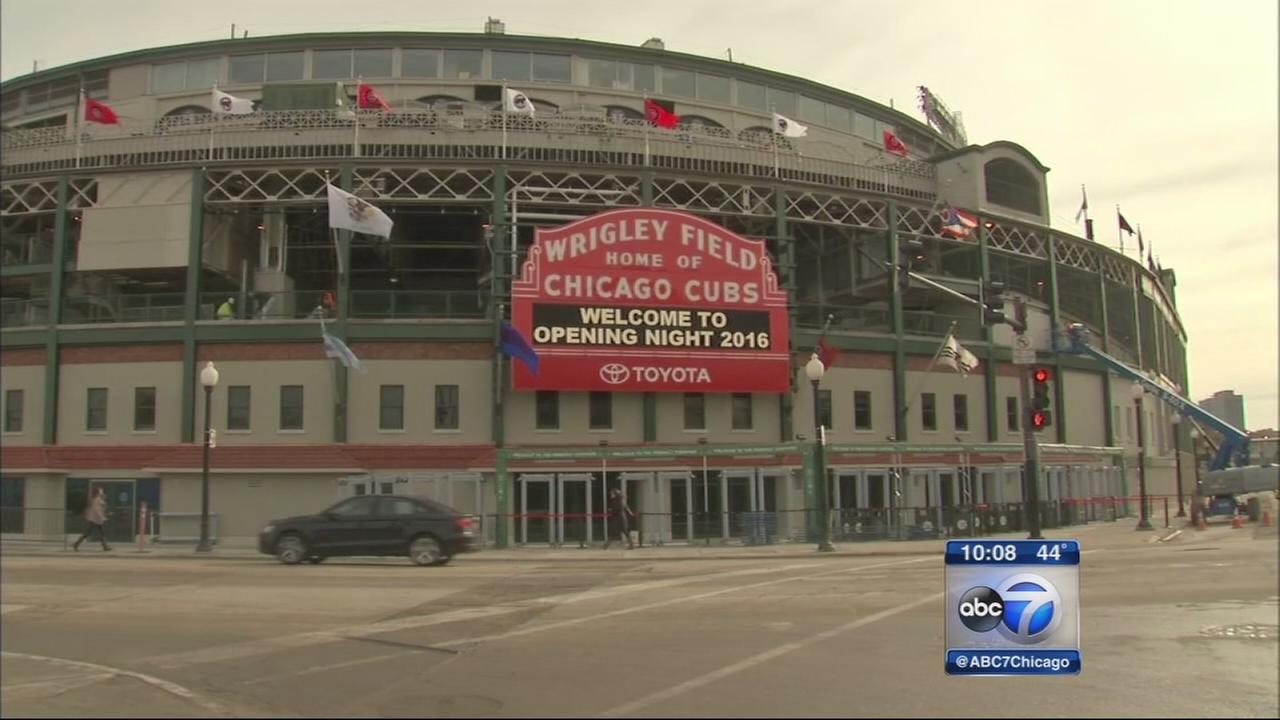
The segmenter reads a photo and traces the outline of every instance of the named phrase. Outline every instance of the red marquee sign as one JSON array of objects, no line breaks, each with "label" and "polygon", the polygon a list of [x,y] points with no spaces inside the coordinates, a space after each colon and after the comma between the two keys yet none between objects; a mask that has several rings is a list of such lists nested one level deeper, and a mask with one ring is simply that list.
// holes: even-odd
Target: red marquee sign
[{"label": "red marquee sign", "polygon": [[763,241],[741,237],[711,222],[686,213],[645,208],[603,212],[554,229],[538,229],[519,278],[513,284],[513,323],[539,354],[539,372],[535,377],[522,363],[513,363],[515,389],[677,392],[788,392],[790,368],[787,296],[779,284]]}]

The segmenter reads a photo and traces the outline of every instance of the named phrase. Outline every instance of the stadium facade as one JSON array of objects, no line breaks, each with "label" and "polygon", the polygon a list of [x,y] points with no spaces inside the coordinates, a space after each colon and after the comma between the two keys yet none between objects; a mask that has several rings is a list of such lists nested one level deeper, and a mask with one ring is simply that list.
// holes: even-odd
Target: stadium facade
[{"label": "stadium facade", "polygon": [[[881,265],[907,252],[915,269],[946,288],[974,297],[984,277],[1028,302],[1029,339],[1052,376],[1052,424],[1042,433],[1045,516],[1079,521],[1108,514],[1107,498],[1136,495],[1137,430],[1130,385],[1087,357],[1055,352],[1055,329],[1082,322],[1105,350],[1187,392],[1186,337],[1174,302],[1174,273],[1152,270],[1102,245],[1050,228],[1046,165],[1014,141],[970,145],[892,108],[796,76],[665,50],[657,40],[638,47],[507,34],[330,33],[231,39],[132,52],[23,75],[0,87],[3,126],[3,499],[6,533],[62,535],[90,484],[105,484],[123,537],[145,501],[167,539],[193,536],[200,499],[204,402],[199,370],[211,360],[221,375],[212,395],[211,501],[219,538],[251,537],[267,519],[316,510],[350,493],[421,492],[484,518],[486,538],[503,544],[601,541],[604,490],[625,485],[647,543],[742,537],[753,511],[775,512],[778,536],[803,537],[823,487],[813,468],[814,394],[803,368],[820,333],[840,352],[820,382],[819,414],[827,427],[825,461],[838,536],[969,531],[1019,522],[1022,416],[1009,326],[984,327],[972,306]],[[502,317],[527,334],[546,319],[520,289],[558,227],[577,222],[598,238],[611,217],[628,221],[631,238],[680,222],[696,252],[665,257],[701,289],[682,298],[688,311],[720,310],[737,298],[722,282],[750,263],[765,284],[777,278],[772,310],[728,312],[731,345],[688,349],[694,367],[678,378],[679,351],[610,349],[580,327],[560,334],[584,346],[535,344],[545,370],[537,375],[495,352]],[[354,193],[395,220],[389,241],[329,229],[326,183]],[[1149,493],[1174,493],[1172,414],[1148,397],[1144,405]],[[661,256],[638,251],[576,267],[584,283],[614,270],[662,278]],[[981,361],[967,376],[930,363],[948,331]],[[320,327],[348,344],[364,367],[349,370],[324,354]],[[600,302],[594,313],[674,304],[631,291]],[[213,87],[255,104],[249,114],[213,113]],[[942,231],[951,207],[976,216],[979,226],[957,238]],[[114,125],[79,121],[89,100],[104,103],[119,117]],[[524,93],[535,113],[501,113],[504,86]],[[680,117],[674,129],[646,122],[647,99]],[[359,83],[375,87],[391,109],[358,109]],[[803,138],[774,133],[772,112],[808,127]],[[907,146],[909,157],[886,151],[886,130]],[[635,380],[609,392],[624,368]]]}]

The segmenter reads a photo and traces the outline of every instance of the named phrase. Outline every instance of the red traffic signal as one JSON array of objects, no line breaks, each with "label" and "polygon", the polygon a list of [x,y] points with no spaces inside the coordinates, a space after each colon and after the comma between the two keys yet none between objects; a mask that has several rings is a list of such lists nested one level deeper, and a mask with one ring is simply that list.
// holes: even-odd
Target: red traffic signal
[{"label": "red traffic signal", "polygon": [[1042,367],[1034,368],[1033,379],[1036,383],[1044,383],[1048,381],[1050,376],[1048,369]]},{"label": "red traffic signal", "polygon": [[1038,410],[1033,410],[1031,414],[1031,425],[1034,430],[1041,430],[1049,424],[1048,415],[1046,411]]}]

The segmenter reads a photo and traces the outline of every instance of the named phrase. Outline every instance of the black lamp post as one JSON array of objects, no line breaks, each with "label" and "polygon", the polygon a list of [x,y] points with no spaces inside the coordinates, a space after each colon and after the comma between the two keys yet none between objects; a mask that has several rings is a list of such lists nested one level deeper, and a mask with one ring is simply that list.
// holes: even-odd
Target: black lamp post
[{"label": "black lamp post", "polygon": [[819,512],[819,539],[817,548],[818,552],[833,552],[834,548],[830,540],[829,490],[826,474],[824,436],[819,399],[819,384],[825,372],[825,367],[815,352],[805,367],[805,373],[811,383],[814,412],[815,474],[820,485],[818,496]]},{"label": "black lamp post", "polygon": [[209,528],[209,470],[210,450],[212,443],[211,416],[211,407],[212,393],[219,380],[219,374],[212,362],[208,361],[200,373],[200,381],[205,393],[204,414],[204,428],[201,497],[200,538],[195,552],[207,553],[212,551]]},{"label": "black lamp post", "polygon": [[1175,450],[1175,459],[1176,489],[1178,501],[1178,510],[1175,517],[1185,517],[1183,486],[1181,463],[1181,436],[1180,431],[1181,415],[1175,413],[1171,418],[1171,422],[1173,426],[1173,431]]},{"label": "black lamp post", "polygon": [[1134,400],[1135,412],[1137,416],[1138,453],[1139,487],[1140,496],[1139,519],[1136,530],[1151,530],[1152,526],[1148,517],[1147,494],[1145,478],[1146,468],[1146,453],[1143,418],[1143,398],[1145,391],[1141,384],[1135,382],[1131,387],[1131,394]]}]

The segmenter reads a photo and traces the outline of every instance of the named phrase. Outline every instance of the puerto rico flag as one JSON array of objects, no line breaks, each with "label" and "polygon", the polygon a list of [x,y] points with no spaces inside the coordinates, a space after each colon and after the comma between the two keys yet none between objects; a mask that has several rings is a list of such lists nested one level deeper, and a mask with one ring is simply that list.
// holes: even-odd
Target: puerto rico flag
[{"label": "puerto rico flag", "polygon": [[969,237],[979,224],[976,216],[954,208],[948,208],[941,231],[942,236],[963,239]]}]

